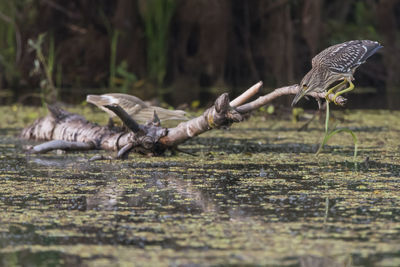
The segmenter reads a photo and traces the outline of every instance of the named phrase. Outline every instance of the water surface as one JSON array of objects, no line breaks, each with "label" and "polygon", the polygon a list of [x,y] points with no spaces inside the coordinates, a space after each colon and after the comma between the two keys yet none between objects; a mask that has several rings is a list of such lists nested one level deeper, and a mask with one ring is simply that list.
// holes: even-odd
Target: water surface
[{"label": "water surface", "polygon": [[[132,154],[128,160],[88,162],[88,158],[100,152],[34,155],[26,155],[21,148],[26,142],[16,138],[21,126],[34,119],[32,115],[3,115],[0,133],[0,207],[2,211],[0,229],[0,265],[9,266],[25,265],[36,266],[86,266],[153,265],[188,266],[219,265],[339,266],[400,266],[400,133],[399,112],[377,111],[348,111],[339,110],[331,123],[349,127],[357,134],[359,141],[359,156],[354,164],[352,139],[344,133],[334,137],[318,159],[314,154],[322,137],[323,124],[318,120],[312,123],[307,131],[297,131],[303,122],[293,123],[287,116],[282,118],[257,116],[228,130],[211,131],[181,146],[182,150],[197,154],[196,158],[182,153],[150,158]],[[98,118],[85,109],[83,113],[91,119],[106,121],[104,117]],[[26,111],[20,107],[15,107],[19,113]]]}]

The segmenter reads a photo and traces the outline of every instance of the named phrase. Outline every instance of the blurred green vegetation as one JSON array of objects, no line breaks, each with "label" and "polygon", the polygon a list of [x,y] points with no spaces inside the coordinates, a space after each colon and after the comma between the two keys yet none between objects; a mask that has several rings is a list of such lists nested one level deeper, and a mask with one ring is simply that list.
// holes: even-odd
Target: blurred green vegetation
[{"label": "blurred green vegetation", "polygon": [[[98,1],[96,7],[89,1],[72,2],[30,0],[0,1],[0,103],[14,102],[26,95],[41,94],[43,102],[53,101],[61,99],[66,102],[81,102],[86,93],[120,92],[134,94],[145,98],[158,97],[175,105],[199,101],[199,105],[205,105],[219,93],[230,88],[233,96],[259,79],[263,80],[266,88],[298,82],[308,70],[311,58],[314,54],[329,45],[353,39],[370,39],[382,42],[386,51],[395,51],[397,40],[400,32],[399,25],[393,24],[400,15],[400,3],[393,3],[390,9],[380,2],[355,0],[347,1],[316,1],[306,0],[277,2],[273,1],[253,1],[237,2],[229,0],[214,1],[140,0]],[[375,88],[375,95],[383,95],[387,84],[400,89],[400,83],[394,74],[400,67],[400,60],[387,60],[388,56],[392,58],[400,56],[394,53],[386,54],[382,51],[356,72],[357,86]],[[42,33],[47,33],[47,37],[43,44],[35,47],[36,53],[29,53],[29,40],[38,40]],[[41,76],[30,76],[39,66],[43,72]],[[193,94],[187,94],[187,90],[193,90]],[[180,91],[183,95],[177,99]],[[387,74],[391,69],[392,75]]]},{"label": "blurred green vegetation", "polygon": [[366,1],[356,1],[354,7],[354,17],[350,20],[341,20],[329,19],[327,24],[328,28],[328,31],[332,33],[327,41],[331,45],[349,40],[349,38],[354,39],[362,39],[379,40],[381,39],[378,32],[377,26],[377,22],[375,14],[374,15],[375,10],[368,7]]},{"label": "blurred green vegetation", "polygon": [[355,163],[356,161],[357,154],[358,148],[358,139],[356,135],[353,131],[348,128],[337,128],[336,126],[331,129],[330,129],[329,125],[330,117],[330,113],[329,102],[327,102],[326,105],[325,129],[325,133],[323,139],[323,140],[320,145],[318,151],[317,149],[316,156],[318,157],[329,140],[335,135],[343,132],[348,133],[352,136],[354,145],[354,150],[353,159]]},{"label": "blurred green vegetation", "polygon": [[0,63],[2,71],[2,74],[0,74],[9,87],[13,87],[18,86],[18,81],[20,77],[20,71],[17,65],[21,55],[21,37],[16,24],[16,7],[14,1],[0,1]]},{"label": "blurred green vegetation", "polygon": [[176,0],[149,0],[147,1],[143,1],[142,6],[142,14],[144,25],[147,44],[147,65],[149,78],[157,82],[160,87],[163,83],[167,70],[168,39],[171,19],[176,7]]},{"label": "blurred green vegetation", "polygon": [[[57,100],[58,96],[58,90],[55,85],[53,79],[54,72],[55,66],[55,55],[54,38],[52,34],[49,39],[48,52],[47,56],[43,53],[43,44],[45,41],[46,34],[44,33],[38,35],[36,40],[29,39],[28,44],[30,48],[35,54],[34,65],[30,75],[40,75],[40,84],[41,92],[40,94],[43,107],[47,103],[53,103]],[[56,79],[60,79],[59,77]]]}]

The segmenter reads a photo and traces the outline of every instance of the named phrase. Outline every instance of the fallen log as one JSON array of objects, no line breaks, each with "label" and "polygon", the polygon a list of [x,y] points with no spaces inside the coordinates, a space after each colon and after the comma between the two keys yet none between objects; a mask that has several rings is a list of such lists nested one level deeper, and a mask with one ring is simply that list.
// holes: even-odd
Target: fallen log
[{"label": "fallen log", "polygon": [[[276,89],[272,92],[253,101],[248,102],[259,90],[263,86],[261,81],[230,102],[227,92],[218,97],[213,106],[204,111],[202,115],[171,128],[163,128],[155,112],[152,122],[143,125],[139,124],[128,115],[126,111],[117,105],[104,106],[116,114],[124,123],[128,130],[120,127],[100,126],[87,120],[82,116],[70,113],[54,106],[48,106],[49,114],[42,118],[38,119],[31,125],[22,130],[21,138],[42,141],[51,141],[32,147],[27,150],[32,153],[43,153],[53,150],[81,150],[98,149],[118,151],[117,158],[126,157],[130,151],[148,155],[161,155],[168,149],[174,149],[178,145],[194,137],[212,129],[230,125],[242,121],[245,114],[255,110],[277,98],[283,95],[296,94],[299,89],[298,85],[289,86]],[[340,95],[335,101],[343,106],[347,100]],[[324,98],[326,93],[313,93],[309,95],[316,98]],[[332,94],[328,97],[333,101],[334,95]]]}]

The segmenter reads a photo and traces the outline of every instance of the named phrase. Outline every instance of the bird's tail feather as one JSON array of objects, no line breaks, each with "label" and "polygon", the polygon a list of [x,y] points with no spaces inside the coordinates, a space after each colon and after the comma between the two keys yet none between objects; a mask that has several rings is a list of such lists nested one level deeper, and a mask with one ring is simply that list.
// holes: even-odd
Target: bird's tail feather
[{"label": "bird's tail feather", "polygon": [[384,47],[379,43],[375,41],[363,40],[365,41],[362,41],[367,50],[366,52],[363,56],[360,61],[363,62],[364,62],[370,57],[374,54],[380,49]]}]

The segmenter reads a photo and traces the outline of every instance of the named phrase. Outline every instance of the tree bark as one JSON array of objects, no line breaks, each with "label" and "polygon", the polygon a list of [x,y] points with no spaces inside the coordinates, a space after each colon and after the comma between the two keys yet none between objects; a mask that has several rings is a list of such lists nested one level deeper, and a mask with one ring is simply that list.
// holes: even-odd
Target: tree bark
[{"label": "tree bark", "polygon": [[398,48],[398,44],[399,42],[397,25],[396,20],[395,7],[400,3],[396,0],[380,0],[378,7],[378,18],[380,29],[384,39],[383,44],[385,48],[385,51],[383,56],[384,64],[386,68],[387,76],[386,80],[387,96],[387,104],[388,108],[396,108],[397,101],[395,101],[392,94],[400,85],[400,64],[398,59],[400,58],[400,52]]},{"label": "tree bark", "polygon": [[[171,99],[177,103],[183,103],[185,99],[201,99],[200,93],[202,87],[207,88],[223,83],[226,62],[227,58],[228,38],[228,30],[231,19],[231,1],[225,0],[192,0],[190,1],[180,1],[176,11],[176,16],[172,19],[170,45],[170,50],[171,54],[169,60],[170,67],[167,74],[167,80],[173,80],[175,89],[172,93]],[[199,87],[188,90],[186,88],[188,84],[197,84]]]},{"label": "tree bark", "polygon": [[[131,151],[149,155],[162,155],[165,150],[174,148],[178,145],[198,135],[210,130],[242,121],[243,115],[257,109],[278,97],[284,95],[297,94],[299,87],[295,85],[279,88],[268,94],[253,101],[247,102],[258,90],[263,85],[260,81],[237,98],[230,102],[228,94],[225,93],[218,97],[213,106],[204,111],[202,115],[189,121],[181,123],[173,128],[163,128],[158,121],[154,120],[144,125],[138,125],[120,106],[106,106],[119,116],[131,131],[125,131],[121,128],[103,127],[87,121],[83,116],[70,113],[55,107],[49,106],[49,114],[45,117],[37,120],[21,132],[21,138],[46,141],[51,140],[60,140],[64,142],[50,142],[30,148],[31,153],[42,153],[57,149],[70,150],[99,149],[119,151],[118,157],[124,157]],[[317,98],[324,98],[326,93],[311,93],[310,96]],[[336,100],[340,105],[344,105],[346,99],[340,96]],[[328,97],[333,101],[335,96],[332,94]]]},{"label": "tree bark", "polygon": [[316,55],[318,51],[319,47],[320,34],[321,30],[321,12],[323,1],[317,0],[304,0],[303,4],[302,13],[302,35],[306,42],[310,50],[312,57]]},{"label": "tree bark", "polygon": [[113,23],[120,32],[121,33],[118,39],[118,44],[117,49],[118,53],[117,57],[119,62],[126,60],[129,65],[128,70],[141,78],[145,77],[146,71],[145,42],[143,28],[140,19],[137,0],[118,0],[117,3],[113,19]]},{"label": "tree bark", "polygon": [[279,1],[259,1],[259,16],[262,18],[260,28],[260,38],[258,46],[255,50],[257,51],[261,51],[262,60],[266,62],[267,67],[264,70],[264,77],[268,77],[272,73],[277,87],[294,81],[294,61],[293,38],[293,27],[290,13],[291,11],[290,1],[281,0]]}]

